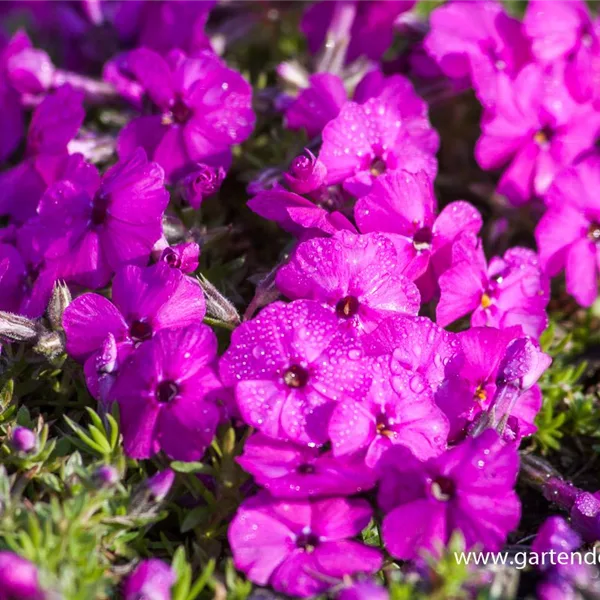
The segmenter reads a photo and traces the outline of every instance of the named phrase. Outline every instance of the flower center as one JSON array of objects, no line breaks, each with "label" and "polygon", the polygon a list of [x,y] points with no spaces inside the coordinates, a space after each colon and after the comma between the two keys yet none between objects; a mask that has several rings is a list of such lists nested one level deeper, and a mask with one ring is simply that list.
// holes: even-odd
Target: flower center
[{"label": "flower center", "polygon": [[101,225],[105,222],[107,215],[108,208],[110,199],[108,195],[105,195],[99,192],[94,198],[92,206],[91,219],[92,224],[96,226]]},{"label": "flower center", "polygon": [[338,316],[342,318],[348,319],[357,314],[360,306],[358,299],[356,297],[348,295],[341,299],[336,305],[335,309]]},{"label": "flower center", "polygon": [[147,321],[143,320],[136,320],[131,324],[129,332],[132,339],[137,342],[141,342],[150,339],[152,336],[152,326]]},{"label": "flower center", "polygon": [[311,474],[315,473],[315,469],[314,465],[308,464],[305,463],[300,465],[296,468],[296,472],[299,474]]},{"label": "flower center", "polygon": [[483,384],[479,384],[476,389],[474,393],[474,398],[481,402],[485,401],[487,398],[487,393],[485,389],[483,388]]},{"label": "flower center", "polygon": [[434,479],[431,485],[431,492],[435,499],[442,501],[449,501],[455,494],[455,484],[451,478],[441,475]]},{"label": "flower center", "polygon": [[291,365],[285,372],[283,376],[284,382],[288,387],[295,388],[302,388],[307,384],[309,377],[308,371],[299,365]]},{"label": "flower center", "polygon": [[177,384],[168,380],[160,382],[156,389],[156,398],[158,402],[163,404],[170,403],[177,396],[179,392],[179,388]]},{"label": "flower center", "polygon": [[534,135],[534,141],[540,146],[546,146],[553,139],[554,133],[550,127],[544,126],[543,128],[537,131]]},{"label": "flower center", "polygon": [[431,228],[427,227],[422,227],[417,230],[413,236],[413,245],[416,250],[420,251],[429,249],[431,245],[432,241],[432,232]]},{"label": "flower center", "polygon": [[181,268],[181,261],[179,255],[175,251],[170,248],[166,248],[164,252],[163,259],[170,267],[175,268]]},{"label": "flower center", "polygon": [[309,553],[313,551],[319,544],[319,538],[314,534],[309,532],[305,533],[302,533],[296,537],[296,546],[304,550]]},{"label": "flower center", "polygon": [[486,293],[484,293],[481,298],[481,306],[483,309],[487,309],[492,303],[491,297]]},{"label": "flower center", "polygon": [[377,177],[385,173],[387,168],[384,160],[376,156],[372,161],[369,167],[369,172],[373,177]]},{"label": "flower center", "polygon": [[297,157],[292,161],[291,165],[290,170],[295,177],[303,176],[312,171],[312,164],[311,160],[307,157],[302,155]]},{"label": "flower center", "polygon": [[162,119],[162,125],[170,125],[174,123],[180,124],[184,124],[188,122],[192,115],[192,111],[179,96],[177,97],[169,111],[163,114]]},{"label": "flower center", "polygon": [[376,426],[376,430],[377,434],[390,438],[394,437],[395,433],[389,429],[389,423],[387,418],[384,414],[380,414],[377,418]]},{"label": "flower center", "polygon": [[597,222],[592,222],[589,227],[587,235],[589,239],[590,239],[596,243],[600,242],[600,224],[596,223]]}]

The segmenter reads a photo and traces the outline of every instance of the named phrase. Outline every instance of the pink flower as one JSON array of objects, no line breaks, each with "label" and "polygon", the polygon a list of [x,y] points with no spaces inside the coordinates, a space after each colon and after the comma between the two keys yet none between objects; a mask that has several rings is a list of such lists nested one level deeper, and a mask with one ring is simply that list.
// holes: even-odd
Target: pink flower
[{"label": "pink flower", "polygon": [[536,253],[526,248],[516,247],[509,249],[502,258],[496,256],[487,265],[481,242],[475,235],[465,234],[454,247],[452,266],[439,277],[439,285],[442,293],[436,310],[437,322],[443,327],[470,313],[472,326],[484,325],[501,328],[519,325],[526,334],[538,338],[547,326],[548,321],[546,309],[550,296],[549,280],[540,267],[540,262]]},{"label": "pink flower", "polygon": [[305,501],[283,501],[273,499],[264,491],[241,505],[229,528],[228,537],[233,553],[235,566],[246,574],[250,580],[259,585],[271,585],[276,591],[293,596],[308,597],[324,592],[331,586],[330,580],[360,572],[373,573],[381,567],[382,559],[378,550],[349,539],[355,536],[368,525],[372,512],[368,503],[361,499],[330,498],[325,500]]},{"label": "pink flower", "polygon": [[376,179],[369,194],[359,199],[355,207],[355,219],[360,232],[385,232],[394,241],[400,261],[410,263],[404,273],[412,279],[417,279],[424,301],[429,301],[437,292],[437,278],[451,265],[451,253],[455,239],[463,232],[478,233],[482,224],[481,214],[471,205],[461,201],[451,203],[436,217],[436,203],[430,179],[423,171],[413,175],[406,171],[393,171]]},{"label": "pink flower", "polygon": [[486,170],[507,166],[498,185],[498,192],[505,195],[514,204],[522,204],[537,196],[545,194],[559,171],[568,166],[580,153],[593,147],[600,124],[600,115],[590,104],[578,104],[570,95],[564,83],[564,65],[559,64],[549,72],[545,72],[539,65],[532,63],[525,67],[513,81],[506,77],[498,78],[498,90],[494,107],[485,112],[482,122],[482,134],[476,145],[475,154],[478,164]]},{"label": "pink flower", "polygon": [[520,517],[520,502],[514,490],[519,464],[518,452],[514,445],[505,445],[494,430],[487,430],[476,438],[469,438],[439,457],[421,463],[406,449],[398,446],[387,452],[381,466],[382,478],[378,497],[380,506],[386,514],[383,523],[383,536],[386,547],[393,556],[405,560],[418,558],[423,551],[437,553],[440,545],[446,545],[452,533],[457,530],[464,536],[466,547],[471,548],[476,544],[488,551],[498,551],[504,543],[509,532],[517,527]]},{"label": "pink flower", "polygon": [[396,76],[389,79],[380,94],[361,104],[349,101],[343,105],[339,115],[327,124],[322,134],[323,140],[319,158],[327,168],[327,185],[343,183],[345,189],[353,195],[361,196],[366,194],[377,177],[388,170],[404,169],[413,173],[423,170],[433,179],[437,172],[437,162],[435,157],[439,144],[439,137],[427,119],[427,105],[415,92],[409,80],[401,76]]},{"label": "pink flower", "polygon": [[245,443],[243,455],[237,459],[238,463],[255,478],[256,482],[275,497],[294,499],[320,497],[336,495],[352,495],[372,488],[376,482],[375,473],[369,469],[365,469],[364,462],[359,458],[346,459],[333,456],[331,452],[323,452],[319,449],[307,447],[271,439],[258,432]]},{"label": "pink flower", "polygon": [[393,378],[389,366],[390,358],[384,355],[369,360],[369,369],[373,376],[373,381],[367,396],[360,402],[344,400],[335,406],[329,424],[329,432],[334,456],[346,456],[366,449],[365,464],[373,469],[389,447],[398,444],[408,447],[419,459],[427,459],[438,455],[445,449],[449,423],[434,401],[432,392],[427,380],[420,374],[408,370],[396,371]]},{"label": "pink flower", "polygon": [[289,304],[275,302],[266,307],[257,317],[240,325],[232,334],[230,346],[221,359],[220,372],[225,385],[234,386],[236,400],[243,419],[249,424],[272,438],[293,441],[304,444],[323,444],[328,440],[327,423],[335,404],[343,398],[361,399],[368,389],[371,379],[358,341],[350,330],[338,328],[338,318],[333,310],[311,300],[298,300]]},{"label": "pink flower", "polygon": [[124,600],[136,600],[140,598],[152,598],[152,600],[170,600],[172,597],[171,590],[176,580],[176,575],[173,569],[168,565],[162,561],[157,559],[149,559],[141,562],[126,580],[123,589],[123,596]]},{"label": "pink flower", "polygon": [[54,266],[56,276],[90,288],[99,288],[106,285],[117,268],[125,264],[146,265],[153,246],[162,234],[162,216],[170,198],[164,186],[164,172],[158,165],[147,160],[143,150],[139,149],[126,160],[120,161],[100,177],[96,169],[89,164],[75,173],[76,178],[53,183],[41,199],[33,233],[34,243],[41,251],[47,263]]},{"label": "pink flower", "polygon": [[120,372],[110,394],[119,405],[125,452],[131,458],[149,458],[161,450],[175,460],[193,461],[200,459],[213,438],[220,416],[217,406],[213,399],[215,393],[221,386],[213,367],[217,350],[217,340],[211,329],[206,326],[194,324],[180,329],[162,329],[152,339],[142,343],[133,353]]},{"label": "pink flower", "polygon": [[554,276],[564,269],[566,273],[566,282],[567,290],[583,306],[591,306],[598,294],[598,263],[600,256],[598,244],[600,240],[600,205],[597,192],[600,181],[600,156],[596,152],[562,172],[556,179],[545,199],[549,209],[539,222],[535,232],[536,241],[538,245],[541,265],[549,275]]},{"label": "pink flower", "polygon": [[227,68],[218,57],[210,52],[202,52],[190,57],[178,50],[171,51],[165,58],[146,48],[140,48],[130,53],[128,59],[129,67],[143,86],[154,107],[154,115],[137,117],[121,130],[118,140],[118,150],[121,157],[128,157],[141,145],[149,156],[163,167],[169,181],[178,179],[193,162],[202,162],[214,167],[228,167],[231,160],[231,146],[245,140],[251,132],[254,124],[254,114],[251,107],[251,88],[239,73]]},{"label": "pink flower", "polygon": [[288,264],[283,266],[277,274],[276,283],[280,290],[291,299],[303,298],[320,301],[333,307],[341,322],[348,324],[360,331],[370,331],[384,318],[395,313],[417,314],[420,306],[420,295],[415,285],[402,274],[406,267],[402,257],[398,257],[393,243],[383,235],[373,233],[360,236],[342,230],[329,238],[316,238],[300,243]]}]

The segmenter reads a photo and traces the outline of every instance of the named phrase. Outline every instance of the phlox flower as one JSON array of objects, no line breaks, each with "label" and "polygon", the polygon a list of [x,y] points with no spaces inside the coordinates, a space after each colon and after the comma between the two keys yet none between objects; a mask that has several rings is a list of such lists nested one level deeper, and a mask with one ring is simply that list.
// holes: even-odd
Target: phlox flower
[{"label": "phlox flower", "polygon": [[371,378],[364,360],[360,343],[351,330],[339,328],[339,319],[331,308],[309,300],[298,300],[288,304],[276,302],[266,307],[254,319],[244,322],[233,331],[230,346],[220,360],[220,374],[225,385],[234,387],[236,401],[241,415],[246,422],[272,438],[293,441],[304,444],[323,444],[328,440],[327,423],[335,403],[345,398],[360,401],[369,387]]},{"label": "phlox flower", "polygon": [[394,171],[382,175],[376,179],[369,193],[358,200],[354,209],[357,226],[362,233],[373,232],[385,232],[395,244],[401,262],[410,262],[404,273],[412,279],[416,279],[424,301],[429,301],[437,292],[437,278],[451,265],[451,253],[454,242],[461,233],[468,232],[475,234],[480,230],[482,223],[480,212],[467,202],[459,201],[449,204],[436,216],[436,202],[430,178],[423,171],[413,174],[407,171]]},{"label": "phlox flower", "polygon": [[160,166],[147,160],[143,150],[138,149],[128,158],[117,163],[101,177],[93,166],[87,165],[77,172],[77,178],[61,180],[51,185],[41,199],[32,237],[33,243],[44,257],[47,265],[53,265],[57,277],[91,288],[100,288],[107,284],[116,269],[125,264],[146,265],[153,246],[162,234],[162,216],[169,200],[169,195],[164,186],[164,173]]},{"label": "phlox flower", "polygon": [[153,114],[136,118],[121,130],[118,140],[118,150],[121,157],[130,156],[140,146],[144,148],[149,156],[164,168],[167,180],[173,181],[186,174],[186,169],[195,162],[202,162],[214,167],[228,167],[231,160],[231,146],[245,140],[253,130],[254,114],[251,107],[251,88],[239,73],[226,67],[216,55],[207,51],[189,56],[178,50],[172,51],[164,58],[148,48],[140,48],[131,52],[128,58],[129,68],[144,88],[153,105]]},{"label": "phlox flower", "polygon": [[278,288],[291,299],[305,298],[323,302],[333,307],[341,322],[352,326],[359,332],[372,330],[382,319],[395,313],[417,314],[420,306],[420,296],[416,285],[402,274],[407,265],[402,262],[405,257],[398,257],[393,243],[384,236],[376,233],[357,235],[341,230],[330,238],[314,238],[301,243],[294,252],[289,262],[278,271],[276,281]]},{"label": "phlox flower", "polygon": [[111,395],[119,405],[125,453],[132,458],[149,458],[161,450],[173,459],[188,461],[199,460],[212,440],[220,417],[214,394],[221,386],[214,369],[217,350],[217,340],[211,329],[200,323],[177,329],[162,329],[136,349],[123,366],[111,391]]},{"label": "phlox flower", "polygon": [[566,273],[566,290],[583,306],[591,306],[597,296],[598,288],[598,272],[600,261],[599,244],[600,238],[600,207],[597,192],[600,181],[600,155],[594,153],[562,172],[556,179],[545,198],[548,209],[536,227],[535,235],[538,246],[541,266],[549,275],[554,276],[564,269]]},{"label": "phlox flower", "polygon": [[49,185],[60,179],[71,177],[80,159],[74,157],[70,159],[67,150],[67,144],[76,134],[84,120],[83,94],[75,90],[68,85],[64,85],[45,97],[33,112],[27,136],[26,158],[22,162],[0,174],[0,185],[2,192],[0,199],[0,214],[9,216],[17,223],[22,223],[35,215],[41,197]]},{"label": "phlox flower", "polygon": [[164,248],[160,257],[160,260],[166,263],[172,268],[178,269],[187,274],[192,273],[198,268],[199,262],[200,248],[198,244],[194,242],[187,242]]},{"label": "phlox flower", "polygon": [[373,376],[372,386],[363,401],[343,400],[335,406],[329,424],[329,432],[334,456],[345,456],[365,450],[364,462],[370,468],[374,468],[389,447],[398,444],[408,447],[419,459],[427,459],[438,455],[445,449],[448,432],[448,420],[434,402],[433,394],[427,381],[420,373],[397,369],[392,377],[389,364],[390,360],[387,354],[369,359],[369,369]]},{"label": "phlox flower", "polygon": [[382,531],[386,548],[394,557],[407,560],[418,558],[424,551],[438,553],[440,545],[446,545],[455,530],[463,534],[467,550],[477,544],[487,551],[498,551],[504,543],[509,532],[517,527],[520,517],[520,503],[514,488],[519,466],[518,452],[514,444],[506,445],[495,431],[488,429],[476,438],[469,438],[438,457],[424,462],[419,461],[405,447],[397,446],[387,452],[380,464],[382,477],[379,490],[378,502],[385,514]]},{"label": "phlox flower", "polygon": [[470,79],[478,95],[485,104],[493,104],[495,100],[498,75],[505,75],[513,79],[530,58],[529,41],[524,34],[521,22],[507,14],[502,3],[491,0],[476,2],[453,0],[435,9],[430,15],[430,30],[424,41],[424,48],[446,75],[455,80]]},{"label": "phlox flower", "polygon": [[508,327],[519,324],[525,334],[538,338],[547,325],[548,321],[546,309],[550,296],[549,280],[540,267],[540,261],[536,253],[530,249],[519,247],[510,248],[502,257],[493,257],[488,266],[483,250],[481,240],[474,235],[467,234],[462,236],[453,249],[452,266],[439,277],[440,299],[436,309],[437,322],[443,327],[466,315],[471,314],[471,325],[476,326]]},{"label": "phlox flower", "polygon": [[327,169],[327,185],[343,184],[344,189],[355,196],[365,195],[379,176],[389,170],[403,169],[415,173],[423,169],[433,180],[437,172],[437,162],[435,156],[439,146],[439,137],[429,123],[426,103],[417,95],[408,79],[399,76],[390,79],[378,95],[361,104],[351,101],[346,102],[341,108],[339,115],[325,126],[322,135],[323,143],[318,157]]},{"label": "phlox flower", "polygon": [[233,552],[235,566],[246,574],[250,580],[259,585],[271,585],[276,591],[293,596],[308,597],[324,592],[331,586],[331,580],[360,572],[373,573],[380,568],[382,561],[379,551],[351,539],[367,526],[372,514],[371,508],[365,500],[338,498],[308,501],[275,500],[264,491],[241,505],[228,530],[229,542]]},{"label": "phlox flower", "polygon": [[254,476],[255,480],[274,497],[295,499],[320,497],[336,495],[352,495],[372,488],[376,482],[375,473],[369,469],[365,469],[364,462],[359,458],[346,459],[333,456],[331,452],[271,439],[258,432],[245,443],[243,455],[236,460],[247,472]]},{"label": "phlox flower", "polygon": [[107,373],[114,374],[136,345],[151,338],[161,329],[182,327],[202,321],[205,311],[205,303],[202,291],[198,284],[180,272],[162,262],[148,268],[129,266],[121,268],[114,278],[112,288],[112,302],[100,295],[92,293],[84,294],[73,300],[66,309],[63,318],[67,351],[74,359],[85,363],[86,381],[93,396],[99,397],[99,377]]},{"label": "phlox flower", "polygon": [[486,170],[506,167],[496,190],[505,196],[514,204],[521,204],[546,193],[557,174],[583,152],[593,147],[600,124],[600,114],[589,104],[578,104],[571,96],[564,82],[564,64],[558,64],[550,70],[544,70],[539,64],[531,63],[524,68],[514,80],[499,76],[495,105],[485,111],[482,121],[482,132],[475,149],[475,156],[480,166]]},{"label": "phlox flower", "polygon": [[42,589],[40,583],[38,570],[35,564],[12,552],[8,551],[0,551],[0,600],[10,600],[18,598],[20,600],[43,600],[46,595]]},{"label": "phlox flower", "polygon": [[141,597],[147,597],[153,600],[170,600],[172,596],[171,590],[176,581],[176,575],[171,566],[158,559],[149,559],[141,562],[129,576],[127,577],[123,586],[123,596],[124,600],[135,600]]},{"label": "phlox flower", "polygon": [[18,250],[13,246],[9,244],[0,243],[0,289],[2,293],[0,295],[0,310],[12,312],[17,312],[26,292],[26,285],[27,271],[26,266]]}]

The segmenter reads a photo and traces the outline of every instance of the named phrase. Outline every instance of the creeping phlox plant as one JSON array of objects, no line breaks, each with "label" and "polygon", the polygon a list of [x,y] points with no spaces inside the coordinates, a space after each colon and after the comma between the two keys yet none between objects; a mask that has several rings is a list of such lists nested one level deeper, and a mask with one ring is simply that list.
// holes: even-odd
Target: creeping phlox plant
[{"label": "creeping phlox plant", "polygon": [[[349,0],[286,3],[146,0],[10,2],[0,12],[0,600],[152,600],[320,598],[357,600],[539,597],[544,600],[600,597],[599,569],[577,559],[600,539],[598,362],[600,239],[600,32],[597,18],[582,0],[475,1]],[[459,562],[457,556],[476,552],[568,557],[557,564],[531,559],[528,570],[495,561]]]}]

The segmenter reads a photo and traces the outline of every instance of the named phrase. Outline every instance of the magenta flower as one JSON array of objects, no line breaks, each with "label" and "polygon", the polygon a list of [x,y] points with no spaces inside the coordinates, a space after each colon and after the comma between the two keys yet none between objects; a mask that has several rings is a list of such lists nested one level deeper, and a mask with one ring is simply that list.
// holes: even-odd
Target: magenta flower
[{"label": "magenta flower", "polygon": [[140,562],[132,574],[127,577],[123,586],[123,596],[124,600],[137,600],[141,598],[152,598],[152,600],[171,600],[172,597],[171,590],[176,580],[176,575],[173,569],[163,561],[156,559],[150,559]]},{"label": "magenta flower", "polygon": [[149,458],[161,450],[173,459],[188,461],[199,460],[214,436],[220,415],[216,404],[212,399],[214,392],[221,387],[213,367],[217,350],[217,341],[211,329],[203,325],[191,325],[180,329],[165,329],[158,331],[152,339],[141,344],[123,366],[111,391],[111,395],[119,404],[125,452],[132,458]]},{"label": "magenta flower", "polygon": [[64,310],[63,325],[65,330],[67,351],[74,359],[85,363],[86,380],[91,393],[97,398],[101,396],[97,380],[104,374],[116,375],[119,367],[135,346],[149,339],[161,329],[182,327],[201,322],[205,313],[205,303],[202,291],[197,283],[182,274],[180,270],[171,268],[162,262],[152,267],[146,268],[127,266],[118,271],[112,284],[112,303],[101,295],[89,293],[78,297]]},{"label": "magenta flower", "polygon": [[331,235],[337,231],[344,230],[357,231],[351,222],[340,212],[336,210],[330,210],[297,194],[288,191],[280,187],[274,189],[261,191],[247,202],[247,206],[254,212],[264,218],[277,222],[282,229],[300,238],[314,237],[316,235]]},{"label": "magenta flower", "polygon": [[32,451],[37,446],[37,436],[33,431],[25,427],[18,426],[12,431],[11,444],[15,451],[27,453]]},{"label": "magenta flower", "polygon": [[231,146],[245,140],[253,130],[254,114],[251,107],[251,88],[239,73],[226,67],[217,56],[209,52],[202,52],[190,58],[178,50],[171,51],[165,58],[146,48],[141,48],[132,52],[128,59],[130,68],[144,88],[154,107],[154,114],[133,119],[119,134],[118,149],[121,157],[128,157],[141,145],[149,156],[163,167],[169,181],[177,180],[195,162],[202,162],[214,167],[228,167],[231,160]]},{"label": "magenta flower", "polygon": [[198,163],[190,167],[188,174],[180,180],[178,186],[180,187],[182,198],[191,206],[196,209],[199,209],[203,200],[215,194],[219,189],[225,177],[225,170],[221,167],[215,168],[202,163]]},{"label": "magenta flower", "polygon": [[548,321],[546,309],[550,296],[549,278],[542,272],[537,254],[531,250],[519,247],[509,248],[502,258],[494,257],[488,265],[484,255],[481,240],[472,234],[465,234],[454,247],[452,266],[439,277],[440,299],[436,310],[437,322],[442,326],[446,326],[458,319],[471,313],[471,325],[476,326],[484,325],[501,328],[519,325],[525,334],[538,338],[547,325]]},{"label": "magenta flower", "polygon": [[[506,379],[507,364],[515,354],[512,346],[528,339],[523,337],[519,327],[500,329],[489,327],[474,327],[458,334],[462,352],[462,362],[453,369],[436,396],[436,401],[450,421],[450,441],[464,437],[469,424],[474,423],[479,415],[493,404],[499,390],[508,383]],[[536,431],[534,419],[541,406],[541,395],[537,389],[521,394],[532,387],[548,364],[538,369],[539,361],[530,359],[521,362],[525,373],[516,373],[513,367],[508,368],[513,371],[515,377],[528,377],[528,387],[518,389],[521,395],[510,412],[517,419],[518,437],[530,435]]]},{"label": "magenta flower", "polygon": [[373,233],[360,236],[345,231],[341,231],[330,238],[314,238],[301,243],[295,251],[289,263],[283,266],[277,274],[276,283],[280,290],[291,299],[305,298],[322,302],[331,306],[342,323],[348,324],[359,332],[370,331],[387,316],[399,313],[417,315],[420,305],[420,297],[417,287],[402,274],[407,266],[403,257],[398,257],[393,243],[383,235]]},{"label": "magenta flower", "polygon": [[139,149],[130,156],[112,167],[100,178],[95,168],[89,164],[79,180],[63,180],[51,185],[40,201],[39,209],[38,228],[34,235],[38,246],[42,248],[47,263],[56,265],[56,276],[90,288],[100,288],[107,284],[116,269],[125,264],[146,265],[153,246],[162,234],[162,216],[170,198],[164,187],[164,173],[158,165],[147,161],[144,151]]},{"label": "magenta flower", "polygon": [[156,502],[160,502],[166,498],[170,491],[175,480],[175,474],[173,470],[168,468],[155,474],[146,480],[143,485],[150,493]]},{"label": "magenta flower", "polygon": [[359,199],[355,206],[355,217],[358,228],[363,233],[378,231],[387,233],[395,243],[399,258],[410,263],[404,273],[412,279],[417,279],[424,301],[429,301],[437,292],[437,279],[451,264],[452,249],[455,241],[462,232],[477,234],[482,224],[481,214],[471,205],[461,201],[451,203],[436,217],[436,201],[429,176],[422,172],[415,174],[405,171],[394,171],[383,175],[376,180],[369,194]]},{"label": "magenta flower", "polygon": [[529,40],[525,37],[521,22],[507,14],[502,4],[496,1],[470,2],[453,0],[435,9],[430,16],[431,28],[424,41],[424,48],[447,76],[455,80],[470,78],[477,93],[485,104],[493,104],[496,96],[496,85],[499,74],[504,74],[513,78],[530,59]]},{"label": "magenta flower", "polygon": [[307,9],[302,20],[301,28],[307,39],[310,52],[316,54],[332,33],[341,33],[340,28],[347,30],[349,41],[346,57],[348,63],[363,55],[374,61],[379,60],[391,45],[393,40],[395,19],[402,13],[411,9],[416,2],[412,0],[393,0],[366,2],[353,0],[349,2],[316,2]]},{"label": "magenta flower", "polygon": [[349,539],[355,536],[367,526],[373,512],[366,500],[337,498],[311,501],[283,501],[273,499],[264,491],[241,505],[229,528],[228,537],[233,553],[235,566],[246,574],[250,580],[259,585],[271,585],[276,591],[293,596],[308,597],[324,592],[330,587],[332,579],[337,579],[360,572],[373,573],[380,568],[382,561],[379,551]]},{"label": "magenta flower", "polygon": [[551,276],[557,275],[560,271],[565,270],[567,291],[583,306],[591,306],[597,296],[598,288],[598,261],[600,257],[598,246],[600,239],[600,205],[597,199],[597,190],[600,183],[600,157],[596,152],[562,172],[556,179],[545,199],[548,209],[538,224],[535,233],[542,268]]},{"label": "magenta flower", "polygon": [[505,541],[507,534],[518,525],[520,517],[520,502],[514,490],[519,464],[518,452],[514,445],[505,445],[493,430],[487,430],[476,438],[469,438],[437,458],[421,463],[407,449],[397,446],[387,452],[381,464],[382,478],[379,491],[379,503],[386,515],[383,522],[383,538],[388,551],[399,559],[417,559],[423,551],[438,553],[440,544],[446,546],[453,531],[460,531],[464,537],[467,549],[477,545],[488,551],[498,551]]},{"label": "magenta flower", "polygon": [[68,156],[67,145],[77,132],[84,120],[83,95],[66,84],[45,97],[33,113],[27,137],[27,148],[25,160],[0,174],[0,186],[3,191],[0,201],[0,214],[10,216],[16,223],[22,223],[35,215],[40,199],[50,184],[61,179],[71,177],[82,159]]},{"label": "magenta flower", "polygon": [[401,76],[396,76],[389,79],[380,94],[361,104],[349,101],[343,105],[339,115],[327,124],[322,134],[323,140],[319,158],[327,168],[326,184],[330,185],[343,183],[345,189],[350,193],[357,196],[365,195],[377,177],[388,170],[404,169],[413,173],[423,170],[433,179],[437,172],[437,162],[435,157],[439,144],[439,137],[428,121],[426,104],[415,92],[409,80]]},{"label": "magenta flower", "polygon": [[332,442],[332,448],[334,456],[345,456],[366,449],[365,462],[368,467],[374,468],[388,448],[397,444],[407,447],[419,458],[424,460],[440,454],[445,449],[448,432],[448,420],[436,405],[428,382],[421,374],[397,369],[392,380],[388,357],[384,355],[370,360],[369,369],[373,376],[373,381],[369,392],[361,402],[343,400],[336,405],[329,422],[329,435]]},{"label": "magenta flower", "polygon": [[289,304],[275,302],[266,307],[257,317],[240,325],[232,333],[230,346],[221,359],[220,372],[225,386],[234,386],[236,400],[241,415],[246,422],[272,438],[293,441],[304,444],[324,444],[328,439],[327,422],[336,402],[345,398],[360,401],[369,388],[370,378],[359,342],[350,330],[338,328],[339,320],[334,311],[310,300],[298,300]]},{"label": "magenta flower", "polygon": [[237,459],[238,463],[255,478],[256,482],[276,498],[301,499],[337,495],[353,495],[372,488],[376,482],[375,472],[365,468],[363,460],[357,459],[346,459],[334,457],[331,452],[323,452],[317,449],[271,439],[258,432],[245,443],[243,455]]},{"label": "magenta flower", "polygon": [[514,204],[522,204],[545,193],[560,170],[568,166],[580,153],[593,147],[600,124],[600,114],[588,104],[578,104],[570,95],[564,83],[563,68],[561,64],[547,73],[539,65],[530,64],[521,71],[514,81],[506,77],[499,77],[495,106],[485,112],[482,124],[482,133],[475,150],[475,156],[480,166],[485,169],[494,169],[507,166],[498,185],[498,192],[505,195]]},{"label": "magenta flower", "polygon": [[40,586],[39,581],[38,570],[34,564],[12,552],[6,551],[0,551],[0,600],[43,600],[44,594]]},{"label": "magenta flower", "polygon": [[385,588],[371,580],[361,580],[353,583],[341,590],[336,596],[336,600],[389,600],[389,594]]},{"label": "magenta flower", "polygon": [[597,104],[600,88],[598,84],[598,74],[600,70],[600,34],[598,22],[593,21],[586,3],[581,0],[544,2],[543,0],[533,0],[527,4],[524,20],[525,31],[532,41],[532,50],[537,59],[543,63],[550,64],[558,60],[565,59],[567,63],[565,73],[566,84],[575,99],[580,102],[592,100]]}]

